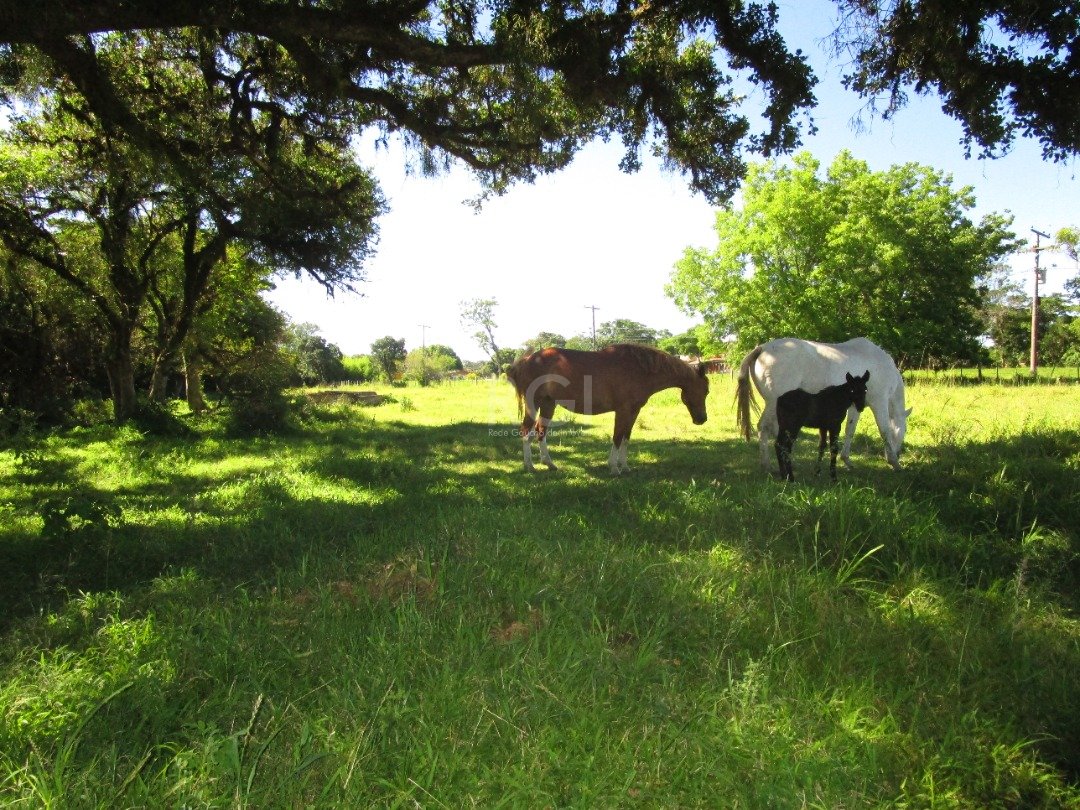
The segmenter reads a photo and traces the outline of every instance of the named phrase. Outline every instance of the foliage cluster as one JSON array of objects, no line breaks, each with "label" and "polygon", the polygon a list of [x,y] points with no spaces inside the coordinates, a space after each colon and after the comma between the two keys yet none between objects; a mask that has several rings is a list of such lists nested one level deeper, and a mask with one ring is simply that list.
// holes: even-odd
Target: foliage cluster
[{"label": "foliage cluster", "polygon": [[453,349],[448,346],[439,344],[434,344],[409,351],[404,361],[403,379],[417,382],[422,385],[426,385],[436,380],[445,379],[452,373],[464,370],[461,360]]},{"label": "foliage cluster", "polygon": [[407,356],[404,339],[400,339],[386,336],[373,342],[371,346],[371,355],[372,361],[382,379],[390,382],[396,378],[398,369]]},{"label": "foliage cluster", "polygon": [[317,325],[307,323],[297,325],[292,323],[287,329],[287,333],[282,348],[296,372],[296,382],[301,385],[312,386],[345,379],[346,371],[341,350],[320,336]]},{"label": "foliage cluster", "polygon": [[343,381],[367,382],[374,381],[377,377],[378,372],[371,355],[349,355],[342,358],[344,373]]},{"label": "foliage cluster", "polygon": [[[997,366],[1027,366],[1030,360],[1032,299],[1024,286],[1011,277],[1007,266],[993,269],[983,279],[979,289],[983,299],[982,318],[987,327],[986,333],[993,343],[990,353]],[[1074,292],[1080,279],[1079,273],[1075,278],[1066,283],[1064,295],[1040,295],[1037,323],[1038,336],[1037,349],[1040,365],[1080,365],[1080,296]],[[1068,229],[1064,229],[1057,242],[1065,252],[1069,252]]]},{"label": "foliage cluster", "polygon": [[[231,88],[229,117],[234,140],[242,151],[293,127],[314,140],[346,123],[354,132],[369,126],[400,133],[418,148],[420,168],[431,172],[453,157],[467,163],[492,190],[566,166],[584,142],[618,136],[626,146],[623,168],[635,169],[645,148],[690,176],[692,186],[719,200],[735,191],[747,150],[767,155],[792,151],[799,144],[800,116],[813,106],[815,79],[802,52],[790,53],[779,33],[777,4],[718,4],[699,0],[631,5],[590,0],[559,6],[535,0],[457,4],[360,2],[344,5],[254,0],[239,7],[178,0],[166,9],[107,0],[89,6],[75,0],[46,0],[40,7],[4,0],[0,5],[0,92],[6,97],[67,83],[109,131],[128,131],[136,142],[181,174],[195,174],[206,128],[174,129],[170,115],[143,116],[129,98],[129,62],[113,60],[96,49],[105,32],[137,32],[165,53],[195,54],[204,68],[197,82],[183,88],[169,82],[152,87],[166,109],[187,90],[200,94]],[[1070,98],[1076,86],[1077,17],[1052,3],[1035,6],[1010,0],[944,9],[920,4],[838,0],[834,50],[850,56],[843,80],[886,118],[905,104],[908,90],[939,93],[944,111],[962,123],[965,142],[991,154],[1010,145],[1017,132],[1039,139],[1046,157],[1059,160],[1078,153],[1078,114],[1071,105],[1046,105],[1046,98]],[[743,78],[759,90],[753,94],[735,92],[734,78]]]},{"label": "foliage cluster", "polygon": [[715,222],[719,243],[714,250],[688,249],[674,271],[667,291],[685,311],[702,315],[716,337],[734,335],[737,354],[777,336],[790,335],[832,343],[863,335],[889,351],[901,364],[917,366],[978,359],[983,328],[977,315],[981,303],[975,282],[1016,246],[1008,218],[992,214],[975,224],[965,214],[975,204],[971,188],[952,189],[951,179],[928,167],[908,163],[877,173],[849,154],[841,153],[823,175],[818,160],[801,152],[790,167],[769,163],[752,167],[744,184],[742,207],[719,211]]}]

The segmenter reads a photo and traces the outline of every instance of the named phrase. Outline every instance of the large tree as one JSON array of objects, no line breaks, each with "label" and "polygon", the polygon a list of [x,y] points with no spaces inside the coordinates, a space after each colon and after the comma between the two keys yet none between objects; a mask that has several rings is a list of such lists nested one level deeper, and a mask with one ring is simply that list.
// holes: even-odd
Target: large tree
[{"label": "large tree", "polygon": [[498,327],[495,318],[494,312],[498,302],[494,299],[483,299],[479,298],[461,302],[461,323],[465,328],[474,329],[472,336],[477,345],[489,356],[493,373],[498,373],[502,360],[500,356],[504,351],[496,344],[495,331]]},{"label": "large tree", "polygon": [[61,283],[32,263],[10,255],[0,245],[0,411],[29,411],[49,421],[59,421],[76,398],[101,394],[100,385],[103,381],[100,355],[92,348],[101,342],[89,305],[72,299]]},{"label": "large tree", "polygon": [[444,378],[452,372],[462,370],[463,365],[459,357],[450,346],[439,344],[435,344],[424,347],[416,348],[409,352],[404,362],[405,367],[404,378],[417,381],[422,385],[426,385],[435,380]]},{"label": "large tree", "polygon": [[628,319],[617,319],[604,322],[597,327],[596,336],[597,348],[619,343],[633,343],[651,346],[656,346],[658,340],[661,336],[657,331],[639,322]]},{"label": "large tree", "polygon": [[[162,118],[142,117],[126,103],[116,65],[101,61],[95,45],[104,31],[197,31],[206,84],[229,88],[238,141],[272,136],[272,128],[285,120],[310,133],[339,120],[401,133],[421,148],[422,162],[432,168],[451,156],[466,161],[496,190],[511,181],[564,166],[582,143],[598,135],[621,137],[627,146],[626,169],[637,165],[642,148],[653,148],[670,164],[690,173],[694,187],[721,198],[735,190],[745,148],[767,154],[797,147],[799,114],[813,104],[814,79],[801,53],[790,53],[777,31],[778,7],[773,3],[701,0],[581,0],[569,4],[532,0],[457,2],[362,0],[348,3],[290,0],[131,2],[124,0],[0,0],[0,81],[9,89],[64,82],[72,84],[109,128],[124,130],[182,171],[189,171],[193,133],[178,137]],[[839,22],[833,41],[850,87],[890,114],[905,102],[907,92],[940,94],[945,111],[962,122],[966,139],[988,152],[1007,147],[1017,131],[1039,139],[1048,158],[1080,153],[1080,107],[1062,101],[1080,96],[1080,17],[1072,3],[1033,3],[1022,0],[952,4],[919,0],[836,0]],[[764,129],[752,132],[758,110],[747,110],[728,82],[738,72],[762,88]],[[248,125],[256,109],[278,124]]]},{"label": "large tree", "polygon": [[318,327],[310,322],[300,324],[290,324],[285,328],[283,347],[286,354],[294,364],[295,370],[302,384],[310,386],[339,381],[345,378],[345,371],[342,352],[337,346],[326,341],[319,333]]},{"label": "large tree", "polygon": [[[0,237],[11,252],[36,262],[69,284],[72,292],[94,304],[108,338],[106,362],[116,418],[129,416],[135,408],[133,336],[148,306],[155,312],[154,381],[176,360],[232,243],[267,268],[310,274],[332,291],[363,278],[363,261],[374,245],[381,198],[371,176],[355,165],[348,150],[348,127],[326,128],[319,141],[258,107],[239,120],[229,88],[202,81],[214,68],[193,32],[97,36],[92,47],[98,62],[113,69],[124,104],[143,121],[156,121],[186,149],[182,172],[168,169],[128,130],[114,128],[96,114],[94,104],[62,81],[58,91],[38,97],[21,112],[0,146]],[[261,140],[248,137],[257,129],[265,135]]]},{"label": "large tree", "polygon": [[521,351],[524,355],[549,347],[556,347],[561,348],[566,345],[567,340],[562,334],[545,331],[541,331],[535,336],[527,340],[522,344]]},{"label": "large tree", "polygon": [[877,173],[845,152],[840,154],[822,177],[817,159],[801,152],[789,168],[770,163],[752,167],[744,186],[742,208],[718,211],[715,224],[720,243],[714,250],[688,249],[674,271],[667,291],[686,312],[702,315],[716,334],[735,334],[739,352],[771,338],[787,335],[833,342],[862,334],[904,360],[915,362],[972,359],[978,351],[980,293],[975,282],[1016,246],[1008,218],[990,214],[975,224],[966,215],[975,203],[971,188],[953,189],[950,177],[922,165],[905,164]]},{"label": "large tree", "polygon": [[381,373],[388,381],[392,381],[395,377],[398,369],[407,356],[404,339],[397,339],[390,336],[386,336],[373,342],[370,348],[371,356],[373,361]]}]

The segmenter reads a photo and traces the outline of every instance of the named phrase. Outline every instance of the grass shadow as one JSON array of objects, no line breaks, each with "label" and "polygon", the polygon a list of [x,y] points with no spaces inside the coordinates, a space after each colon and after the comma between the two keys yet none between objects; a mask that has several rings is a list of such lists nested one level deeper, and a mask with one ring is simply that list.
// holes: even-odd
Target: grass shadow
[{"label": "grass shadow", "polygon": [[[396,420],[324,420],[293,436],[244,442],[153,440],[125,445],[107,467],[64,462],[63,481],[19,480],[18,527],[0,535],[9,586],[2,598],[6,628],[77,601],[76,592],[115,591],[141,616],[156,612],[166,659],[178,673],[175,696],[150,679],[129,694],[164,708],[154,722],[118,706],[101,713],[101,724],[140,729],[122,744],[134,762],[161,738],[192,740],[191,706],[226,705],[219,716],[247,719],[253,695],[288,693],[273,679],[310,665],[321,683],[303,685],[316,717],[334,717],[354,692],[369,693],[352,720],[340,721],[326,737],[366,734],[378,739],[364,765],[374,773],[410,773],[408,753],[451,729],[480,728],[493,713],[520,725],[519,734],[497,719],[477,746],[485,761],[550,763],[585,714],[606,732],[592,749],[597,773],[622,769],[621,755],[660,763],[686,760],[704,774],[710,755],[664,745],[630,749],[645,729],[664,728],[674,739],[707,739],[752,776],[732,788],[756,801],[797,799],[797,787],[828,773],[848,785],[852,795],[891,800],[904,789],[850,763],[878,761],[892,773],[932,773],[934,757],[953,745],[954,766],[994,772],[1000,741],[1031,741],[1073,781],[1079,773],[1080,732],[1065,673],[1080,665],[1077,643],[1049,618],[1022,612],[997,581],[1016,584],[1021,558],[995,552],[980,562],[968,552],[978,544],[1013,544],[1005,494],[1012,492],[1027,519],[1066,533],[1076,507],[1059,503],[1077,447],[1074,433],[917,451],[900,475],[867,457],[835,486],[824,480],[789,485],[768,479],[758,468],[757,447],[729,438],[634,438],[629,476],[607,473],[607,435],[598,425],[567,433],[551,448],[560,471],[523,472],[518,438],[482,421],[427,426]],[[33,510],[44,498],[75,497],[110,508],[98,515],[73,505],[51,536]],[[1026,492],[1011,471],[994,485],[991,458],[1020,456],[1024,475],[1042,475],[1052,496]],[[38,629],[42,647],[93,636],[76,621],[69,632]],[[402,672],[410,672],[409,700],[390,701]],[[641,801],[674,795],[642,778]],[[73,437],[56,458],[85,452],[89,440]],[[469,777],[463,771],[438,770],[443,785]],[[969,801],[994,800],[992,784]],[[304,737],[293,727],[283,751]]]}]

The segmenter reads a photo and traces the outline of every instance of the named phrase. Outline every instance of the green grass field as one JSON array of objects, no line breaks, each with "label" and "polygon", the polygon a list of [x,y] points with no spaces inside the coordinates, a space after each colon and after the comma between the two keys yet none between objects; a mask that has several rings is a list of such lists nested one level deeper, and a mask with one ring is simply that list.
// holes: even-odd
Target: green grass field
[{"label": "green grass field", "polygon": [[194,436],[160,439],[109,425],[47,436],[29,452],[0,454],[0,803],[28,807],[305,807],[309,806],[536,807],[1080,807],[1080,386],[910,386],[912,413],[902,472],[886,467],[870,417],[859,426],[852,469],[835,485],[811,473],[816,442],[808,432],[795,447],[796,484],[783,484],[760,471],[756,449],[735,436],[732,380],[716,377],[706,426],[694,427],[673,390],[655,397],[643,412],[630,447],[631,475],[612,479],[606,469],[612,417],[563,417],[551,434],[558,471],[523,472],[512,390],[506,382],[463,382],[427,388],[380,389],[394,398],[378,407],[308,406],[304,420],[286,437],[226,439],[217,416],[189,420]]}]

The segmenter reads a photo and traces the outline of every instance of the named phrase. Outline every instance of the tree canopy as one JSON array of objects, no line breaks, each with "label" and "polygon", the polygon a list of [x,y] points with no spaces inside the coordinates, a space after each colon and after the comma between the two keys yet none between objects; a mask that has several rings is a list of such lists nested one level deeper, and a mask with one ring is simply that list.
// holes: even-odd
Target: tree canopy
[{"label": "tree canopy", "polygon": [[[231,99],[230,129],[240,149],[267,142],[286,125],[316,138],[371,127],[400,135],[417,148],[422,169],[435,169],[453,159],[465,161],[492,191],[565,166],[579,147],[596,137],[619,136],[627,147],[624,168],[636,168],[642,149],[653,149],[668,165],[689,173],[693,187],[717,199],[731,195],[741,174],[743,146],[768,154],[793,149],[798,141],[797,115],[812,103],[813,79],[802,55],[789,53],[775,28],[775,11],[769,6],[697,2],[548,4],[539,2],[438,3],[371,0],[346,4],[255,0],[241,4],[180,1],[166,6],[107,1],[97,4],[46,2],[30,13],[19,3],[0,2],[1,37],[9,43],[0,52],[3,83],[13,94],[33,86],[64,86],[79,94],[105,127],[120,130],[190,178],[200,172],[192,151],[199,134],[175,131],[162,116],[142,116],[129,100],[125,66],[102,58],[97,46],[103,32],[165,32],[159,36],[186,38],[188,52],[198,61],[202,91],[224,91]],[[732,72],[747,70],[767,98],[764,109],[746,112],[731,84]],[[166,109],[193,88],[154,87]],[[760,111],[765,115],[763,132],[751,131]]]},{"label": "tree canopy", "polygon": [[660,338],[668,336],[668,333],[659,333],[655,330],[639,322],[629,319],[617,319],[604,322],[597,327],[596,336],[597,348],[618,343],[635,343],[644,345],[655,346]]},{"label": "tree canopy", "polygon": [[[191,179],[199,176],[200,132],[173,128],[169,113],[147,115],[131,102],[128,63],[109,59],[98,48],[104,33],[125,32],[185,43],[176,49],[199,67],[190,86],[155,85],[144,89],[167,111],[177,109],[193,91],[220,93],[230,101],[229,131],[238,150],[272,142],[284,126],[317,139],[371,127],[401,135],[417,149],[421,169],[435,169],[454,158],[466,162],[493,191],[565,166],[580,146],[597,137],[617,137],[626,145],[623,169],[635,169],[646,149],[689,176],[691,185],[715,200],[728,199],[738,185],[746,151],[768,156],[797,149],[803,114],[813,106],[815,79],[802,52],[791,53],[777,29],[779,10],[774,3],[692,0],[585,0],[567,4],[527,0],[457,3],[369,0],[348,3],[252,0],[241,3],[179,0],[166,4],[69,0],[0,0],[0,85],[9,99],[38,87],[69,88],[109,131],[120,131]],[[835,0],[841,22],[834,35],[835,50],[850,57],[845,80],[852,89],[883,106],[885,116],[904,104],[907,91],[940,93],[945,111],[962,121],[966,138],[988,152],[1007,147],[1017,131],[1039,139],[1048,158],[1080,153],[1080,108],[1060,101],[1080,96],[1079,15],[1060,3],[1036,4],[1011,0],[980,4]],[[761,90],[748,96],[732,84],[736,76]]]},{"label": "tree canopy", "polygon": [[918,94],[938,93],[944,112],[961,122],[966,145],[976,144],[986,157],[1007,150],[1019,133],[1039,140],[1045,158],[1062,160],[1080,153],[1080,106],[1066,101],[1080,95],[1080,7],[1074,0],[1034,3],[1024,0],[997,0],[993,2],[930,2],[926,0],[836,0],[844,20],[834,35],[834,49],[851,58],[851,68],[844,78],[845,85],[881,106],[880,111],[886,118],[905,105],[909,89]]},{"label": "tree canopy", "polygon": [[407,357],[404,339],[396,339],[389,335],[372,342],[370,349],[372,359],[382,375],[389,380],[393,380],[400,366]]},{"label": "tree canopy", "polygon": [[742,209],[721,210],[715,219],[719,243],[715,250],[688,249],[673,273],[667,291],[685,311],[702,315],[715,334],[735,334],[739,352],[768,339],[788,335],[831,342],[865,335],[904,361],[972,360],[978,350],[980,293],[975,283],[1016,246],[1010,219],[992,214],[975,224],[965,215],[975,202],[970,188],[952,189],[951,178],[925,166],[909,163],[876,173],[847,153],[841,153],[822,177],[817,159],[801,152],[789,168],[770,163],[752,167],[744,187]]}]

